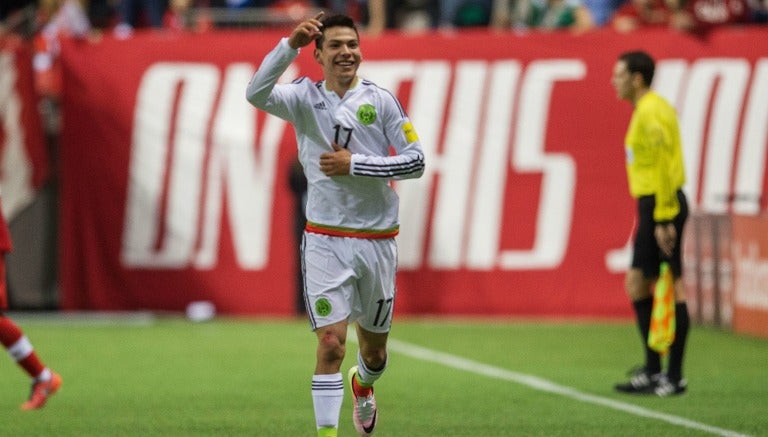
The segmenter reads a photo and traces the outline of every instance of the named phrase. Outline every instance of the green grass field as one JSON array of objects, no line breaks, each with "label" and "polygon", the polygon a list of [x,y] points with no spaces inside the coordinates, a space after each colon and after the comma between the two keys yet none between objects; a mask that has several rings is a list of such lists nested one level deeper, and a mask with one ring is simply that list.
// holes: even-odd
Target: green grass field
[{"label": "green grass field", "polygon": [[[641,361],[637,337],[632,323],[410,319],[396,319],[391,335],[389,370],[376,386],[380,415],[376,436],[647,436],[768,435],[768,341],[740,336],[710,328],[694,327],[690,335],[686,368],[690,391],[675,398],[625,396],[613,393],[612,384],[626,378],[624,372]],[[17,408],[29,392],[28,380],[10,359],[0,360],[0,436],[315,436],[309,383],[314,366],[315,340],[305,321],[222,319],[204,323],[192,323],[180,318],[159,318],[141,324],[125,320],[31,318],[14,314],[44,360],[64,377],[62,389],[42,411],[22,412]],[[339,436],[354,436],[347,393],[341,415]],[[354,363],[356,345],[350,342],[343,372]]]}]

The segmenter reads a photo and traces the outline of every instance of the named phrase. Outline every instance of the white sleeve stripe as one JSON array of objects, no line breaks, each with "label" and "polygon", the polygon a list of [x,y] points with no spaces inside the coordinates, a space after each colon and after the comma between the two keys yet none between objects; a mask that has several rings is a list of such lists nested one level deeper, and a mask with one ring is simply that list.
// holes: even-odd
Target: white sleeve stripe
[{"label": "white sleeve stripe", "polygon": [[392,170],[400,170],[415,169],[419,169],[424,167],[423,161],[419,160],[418,161],[401,163],[391,164],[375,164],[357,163],[356,168],[363,171],[367,170],[371,171]]},{"label": "white sleeve stripe", "polygon": [[396,176],[400,176],[420,172],[418,171],[410,170],[406,171],[405,170],[401,171],[379,171],[375,172],[369,171],[356,171],[355,174],[357,176],[379,177],[382,178],[390,178]]},{"label": "white sleeve stripe", "polygon": [[418,173],[424,170],[424,165],[423,158],[419,157],[418,160],[404,163],[388,164],[372,164],[358,163],[356,164],[354,174],[361,176],[386,177],[405,175],[414,173]]}]

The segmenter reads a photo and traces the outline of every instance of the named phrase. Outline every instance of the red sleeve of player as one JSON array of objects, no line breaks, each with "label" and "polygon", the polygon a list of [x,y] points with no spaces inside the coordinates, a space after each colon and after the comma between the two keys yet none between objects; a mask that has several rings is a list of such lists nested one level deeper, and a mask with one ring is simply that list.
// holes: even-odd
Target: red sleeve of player
[{"label": "red sleeve of player", "polygon": [[[0,255],[9,252],[12,248],[12,244],[8,227],[4,217],[0,212]],[[2,206],[0,203],[0,211],[2,210]]]}]

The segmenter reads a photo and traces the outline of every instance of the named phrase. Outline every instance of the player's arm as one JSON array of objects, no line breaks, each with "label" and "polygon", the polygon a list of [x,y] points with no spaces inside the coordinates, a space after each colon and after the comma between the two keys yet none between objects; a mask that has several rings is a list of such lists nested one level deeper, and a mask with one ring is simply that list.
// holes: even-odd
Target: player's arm
[{"label": "player's arm", "polygon": [[651,125],[647,134],[654,153],[657,187],[655,198],[654,220],[656,224],[654,234],[660,249],[666,256],[671,256],[675,247],[677,232],[672,221],[679,212],[680,208],[676,191],[677,187],[673,186],[670,168],[671,164],[671,154],[669,150],[671,146],[671,140],[667,132],[658,124]]},{"label": "player's arm", "polygon": [[350,175],[398,180],[418,178],[423,175],[425,167],[424,156],[420,142],[409,120],[406,118],[401,120],[391,132],[392,146],[395,150],[395,154],[388,156],[370,156],[358,154],[351,155],[351,162]]},{"label": "player's arm", "polygon": [[654,220],[658,223],[664,223],[672,221],[679,212],[680,208],[676,193],[677,187],[673,186],[671,170],[671,154],[670,150],[671,145],[671,141],[667,132],[659,124],[655,124],[648,128],[647,135],[653,155],[656,182],[655,199]]},{"label": "player's arm", "polygon": [[298,51],[293,49],[288,45],[287,38],[283,38],[273,50],[267,54],[246,88],[246,98],[253,106],[287,120],[290,112],[283,102],[288,97],[282,95],[280,87],[276,85],[279,78],[298,54]]},{"label": "player's arm", "polygon": [[395,155],[385,156],[371,156],[352,152],[333,141],[332,145],[333,151],[324,153],[320,157],[320,168],[326,176],[342,176],[347,175],[395,180],[418,178],[424,173],[424,156],[419,139],[412,125],[396,99],[388,93],[381,106],[382,112],[377,116],[382,118],[382,126],[385,134],[395,151]]},{"label": "player's arm", "polygon": [[279,103],[287,98],[281,95],[281,91],[275,87],[279,78],[299,54],[299,50],[321,36],[319,19],[323,13],[321,12],[313,18],[308,19],[296,26],[288,37],[282,38],[276,47],[266,55],[262,62],[249,83],[246,90],[246,99],[256,107],[285,119],[289,119],[288,109]]},{"label": "player's arm", "polygon": [[420,144],[417,141],[408,145],[399,154],[392,156],[371,156],[360,154],[353,154],[347,149],[334,142],[332,145],[333,151],[324,153],[320,157],[320,169],[327,176],[343,176],[347,175],[398,180],[402,179],[419,178],[424,172],[424,159]]},{"label": "player's arm", "polygon": [[418,136],[413,126],[399,102],[394,96],[387,92],[383,97],[381,103],[382,109],[380,114],[382,118],[384,133],[389,140],[395,153],[389,156],[370,156],[355,154],[351,155],[351,167],[350,171],[352,175],[398,180],[418,178],[423,175],[425,167],[424,153]]}]

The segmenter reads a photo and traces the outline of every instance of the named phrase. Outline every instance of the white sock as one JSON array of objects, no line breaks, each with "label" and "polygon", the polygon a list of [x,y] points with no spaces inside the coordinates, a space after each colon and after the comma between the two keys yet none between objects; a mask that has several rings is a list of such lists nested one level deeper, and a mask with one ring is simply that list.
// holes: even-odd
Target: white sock
[{"label": "white sock", "polygon": [[327,375],[313,375],[312,384],[312,394],[314,410],[317,428],[326,427],[338,427],[339,419],[344,393],[343,381],[341,373]]},{"label": "white sock", "polygon": [[49,381],[52,377],[50,369],[46,368],[34,379],[39,382],[45,381]]},{"label": "white sock", "polygon": [[388,360],[385,360],[384,365],[380,369],[376,370],[372,370],[367,367],[364,362],[361,355],[358,350],[357,360],[358,362],[358,370],[357,381],[361,384],[365,386],[371,386],[375,381],[379,379],[384,372],[387,366]]},{"label": "white sock", "polygon": [[22,335],[14,344],[7,348],[7,351],[13,359],[14,361],[18,362],[24,359],[30,355],[34,351],[32,344],[26,336]]}]

